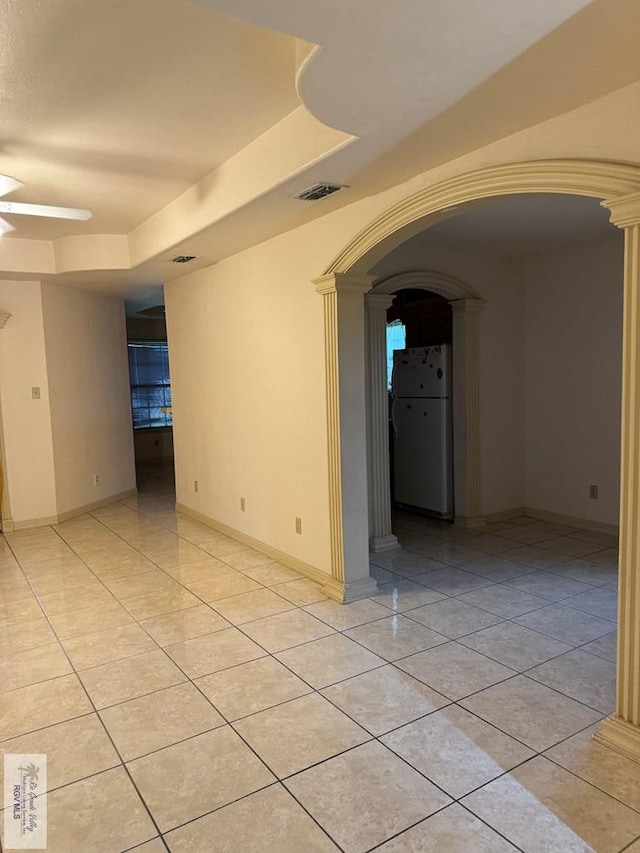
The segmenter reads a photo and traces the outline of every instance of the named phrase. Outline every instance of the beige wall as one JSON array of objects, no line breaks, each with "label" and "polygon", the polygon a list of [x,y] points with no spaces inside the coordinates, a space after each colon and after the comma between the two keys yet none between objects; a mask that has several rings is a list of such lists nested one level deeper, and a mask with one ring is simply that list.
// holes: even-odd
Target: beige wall
[{"label": "beige wall", "polygon": [[[322,274],[354,237],[384,211],[415,192],[445,179],[489,165],[543,158],[598,158],[640,163],[640,114],[637,109],[640,85],[635,84],[581,108],[501,140],[218,263],[165,285],[174,407],[174,430],[179,502],[325,570],[329,568],[328,493],[322,299],[314,293],[312,279]],[[522,294],[511,280],[486,280],[499,296],[481,317],[481,368],[485,402],[481,416],[482,443],[483,509],[487,512],[522,503],[522,429],[522,355],[517,352],[522,333]],[[506,454],[513,463],[496,476],[495,463]],[[304,534],[296,537],[292,518],[302,515]],[[239,512],[240,496],[247,497],[247,513]],[[503,384],[495,383],[495,368],[502,368]],[[359,513],[351,518],[355,529],[363,526]],[[381,257],[370,256],[369,269]],[[473,276],[460,275],[474,286]],[[198,479],[199,491],[195,493],[192,481]],[[474,284],[481,291],[480,278]]]},{"label": "beige wall", "polygon": [[[126,344],[124,305],[121,299],[83,290],[46,283],[42,292],[47,364],[49,382],[57,503],[59,514],[105,499],[136,487]],[[94,486],[94,474],[98,474],[100,485]]]},{"label": "beige wall", "polygon": [[[56,501],[54,473],[52,436],[40,282],[4,281],[0,283],[0,308],[12,314],[4,329],[0,330],[0,397],[2,409],[2,428],[6,466],[4,516],[18,522],[36,519],[46,519],[56,515]],[[40,388],[40,399],[32,399],[32,387]]]},{"label": "beige wall", "polygon": [[[521,265],[525,290],[524,451],[525,469],[524,502],[526,506],[605,523],[618,524],[620,472],[621,365],[623,250],[621,237],[614,241],[528,258]],[[599,485],[599,500],[589,499],[589,484]]]},{"label": "beige wall", "polygon": [[[328,572],[329,568],[328,505],[322,305],[310,279],[322,262],[322,255],[290,234],[165,286],[174,418],[174,443],[177,477],[177,501]],[[303,535],[295,534],[295,516],[303,518]],[[246,512],[240,512],[240,497],[246,498]],[[198,480],[198,492],[194,492],[194,480]]]}]

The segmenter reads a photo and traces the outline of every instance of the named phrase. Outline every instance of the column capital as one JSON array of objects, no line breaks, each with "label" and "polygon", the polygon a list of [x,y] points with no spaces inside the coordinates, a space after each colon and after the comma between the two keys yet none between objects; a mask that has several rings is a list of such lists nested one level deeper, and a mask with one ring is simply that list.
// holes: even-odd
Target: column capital
[{"label": "column capital", "polygon": [[449,304],[450,304],[454,313],[479,313],[486,305],[485,301],[481,299],[472,297],[449,300]]},{"label": "column capital", "polygon": [[614,199],[601,201],[601,205],[610,211],[610,221],[618,227],[623,228],[635,225],[640,224],[640,193],[631,193]]},{"label": "column capital", "polygon": [[364,294],[371,290],[372,284],[372,279],[368,276],[355,276],[348,273],[331,273],[312,280],[314,284],[317,292],[322,295],[333,293],[344,294],[342,293],[360,294]]},{"label": "column capital", "polygon": [[368,310],[386,312],[393,302],[397,294],[383,294],[372,292],[365,294],[365,304]]}]

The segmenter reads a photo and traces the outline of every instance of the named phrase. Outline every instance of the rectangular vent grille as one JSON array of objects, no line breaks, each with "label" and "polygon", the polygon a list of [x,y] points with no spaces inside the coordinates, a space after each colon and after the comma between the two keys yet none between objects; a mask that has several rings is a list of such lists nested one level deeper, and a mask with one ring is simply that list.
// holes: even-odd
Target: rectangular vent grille
[{"label": "rectangular vent grille", "polygon": [[185,264],[190,262],[196,259],[196,256],[188,255],[178,255],[171,259],[171,263],[181,264]]},{"label": "rectangular vent grille", "polygon": [[346,187],[344,185],[340,185],[327,183],[318,183],[298,193],[294,194],[291,198],[299,199],[307,201],[316,201],[328,196]]}]

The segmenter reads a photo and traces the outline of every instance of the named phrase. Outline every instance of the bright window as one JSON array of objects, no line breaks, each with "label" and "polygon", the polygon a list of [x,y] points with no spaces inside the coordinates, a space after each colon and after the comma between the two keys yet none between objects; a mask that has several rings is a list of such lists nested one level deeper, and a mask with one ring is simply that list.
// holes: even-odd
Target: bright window
[{"label": "bright window", "polygon": [[393,354],[395,350],[401,350],[406,348],[406,327],[399,319],[387,324],[386,330],[387,352],[387,373],[388,389],[391,389],[392,380],[393,362],[394,358]]},{"label": "bright window", "polygon": [[170,411],[162,411],[171,408],[171,392],[169,370],[168,347],[167,342],[155,341],[129,341],[128,346],[129,366],[133,420],[134,429],[172,426],[172,416]]}]

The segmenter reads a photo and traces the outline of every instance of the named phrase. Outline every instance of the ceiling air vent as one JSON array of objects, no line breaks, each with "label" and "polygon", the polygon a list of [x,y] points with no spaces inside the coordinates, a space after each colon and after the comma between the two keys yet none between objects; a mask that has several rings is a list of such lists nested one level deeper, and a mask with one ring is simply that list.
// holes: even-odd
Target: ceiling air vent
[{"label": "ceiling air vent", "polygon": [[196,256],[188,255],[179,255],[172,258],[170,262],[177,264],[185,264],[190,262],[196,259]]},{"label": "ceiling air vent", "polygon": [[328,196],[342,189],[347,188],[343,185],[341,185],[326,183],[317,183],[312,186],[298,193],[294,194],[291,198],[299,199],[307,201],[316,201]]}]

